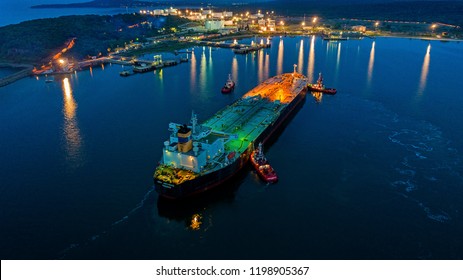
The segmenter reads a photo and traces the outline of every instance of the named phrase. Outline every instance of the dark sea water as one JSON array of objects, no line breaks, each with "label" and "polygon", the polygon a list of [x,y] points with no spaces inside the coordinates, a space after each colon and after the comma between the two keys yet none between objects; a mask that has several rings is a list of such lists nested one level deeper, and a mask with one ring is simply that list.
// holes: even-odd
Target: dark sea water
[{"label": "dark sea water", "polygon": [[23,69],[20,68],[18,71],[18,68],[6,67],[0,67],[0,78],[3,78],[15,73]]},{"label": "dark sea water", "polygon": [[[463,120],[461,113],[463,102],[463,43],[386,38],[327,42],[315,37],[276,37],[271,39],[272,47],[254,54],[236,55],[229,49],[196,47],[188,63],[126,78],[119,77],[122,65],[110,65],[55,78],[54,83],[45,83],[44,78],[26,78],[0,89],[0,259],[367,259],[463,259]],[[326,85],[338,89],[337,95],[314,98],[310,93],[296,115],[265,150],[281,181],[268,186],[249,168],[218,190],[189,202],[178,204],[164,201],[153,191],[152,174],[161,156],[169,122],[187,122],[193,109],[203,121],[267,78],[283,72],[291,72],[296,62],[299,71],[313,80],[323,71]],[[230,72],[238,85],[234,93],[222,96],[220,90]],[[195,216],[199,217],[200,225],[192,223]]]}]

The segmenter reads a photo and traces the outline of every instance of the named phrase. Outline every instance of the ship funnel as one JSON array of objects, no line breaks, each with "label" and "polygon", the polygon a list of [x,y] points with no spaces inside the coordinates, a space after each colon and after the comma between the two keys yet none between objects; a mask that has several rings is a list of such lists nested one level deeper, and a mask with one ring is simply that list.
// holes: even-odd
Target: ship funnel
[{"label": "ship funnel", "polygon": [[186,126],[188,125],[185,125],[181,126],[177,133],[178,140],[178,144],[177,146],[179,151],[185,153],[186,153],[191,150],[192,146],[192,140],[191,133],[191,129]]}]

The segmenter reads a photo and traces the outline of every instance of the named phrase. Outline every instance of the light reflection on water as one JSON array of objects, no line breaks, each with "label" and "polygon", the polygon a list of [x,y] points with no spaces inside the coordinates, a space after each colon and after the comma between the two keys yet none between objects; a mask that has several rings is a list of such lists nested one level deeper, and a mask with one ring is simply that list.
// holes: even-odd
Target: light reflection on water
[{"label": "light reflection on water", "polygon": [[213,72],[214,68],[213,68],[212,47],[209,47],[209,51],[208,64],[208,69],[209,73]]},{"label": "light reflection on water", "polygon": [[343,43],[339,42],[338,47],[336,63],[336,68],[335,73],[336,79],[337,79],[339,72],[339,68],[341,53],[341,48],[342,44]]},{"label": "light reflection on water", "polygon": [[232,64],[231,69],[232,67],[231,74],[232,72],[232,77],[235,81],[236,82],[238,78],[238,62],[236,56],[234,56],[232,60]]},{"label": "light reflection on water", "polygon": [[190,61],[190,86],[191,88],[195,88],[196,84],[196,58],[194,48],[192,50],[191,57],[189,63]]},{"label": "light reflection on water", "polygon": [[312,39],[311,39],[308,63],[308,73],[307,75],[310,83],[314,82],[313,81],[314,73],[315,53],[315,36],[312,36]]},{"label": "light reflection on water", "polygon": [[66,143],[65,147],[66,153],[69,163],[75,167],[79,165],[81,160],[81,151],[82,141],[76,117],[77,104],[74,99],[72,89],[68,78],[67,77],[62,80],[63,99],[64,103],[63,111],[64,115],[64,127],[63,132]]},{"label": "light reflection on water", "polygon": [[421,72],[419,87],[418,91],[418,95],[422,95],[426,87],[427,78],[429,69],[430,60],[430,56],[431,44],[429,44],[424,58],[422,67]]},{"label": "light reflection on water", "polygon": [[200,87],[201,91],[202,91],[206,90],[207,84],[206,82],[207,68],[205,49],[205,47],[203,47],[201,55],[200,66],[200,70],[199,79]]},{"label": "light reflection on water", "polygon": [[302,39],[301,38],[300,45],[298,59],[298,72],[301,73],[302,73],[304,64],[303,60],[304,56],[304,40]]},{"label": "light reflection on water", "polygon": [[264,71],[265,79],[269,78],[269,71],[270,57],[268,53],[266,53],[265,58],[265,62]]},{"label": "light reflection on water", "polygon": [[370,86],[373,73],[374,62],[375,56],[375,41],[373,41],[372,44],[368,66],[367,84]]},{"label": "light reflection on water", "polygon": [[160,83],[160,92],[164,92],[164,76],[163,74],[164,72],[162,68],[158,70],[155,70],[155,75],[156,73],[155,77],[156,76]]},{"label": "light reflection on water", "polygon": [[278,47],[277,67],[277,74],[279,74],[283,73],[283,60],[284,46],[283,41],[284,41],[281,37],[280,40]]},{"label": "light reflection on water", "polygon": [[259,83],[263,82],[264,80],[264,52],[263,50],[259,50],[258,53],[258,77]]}]

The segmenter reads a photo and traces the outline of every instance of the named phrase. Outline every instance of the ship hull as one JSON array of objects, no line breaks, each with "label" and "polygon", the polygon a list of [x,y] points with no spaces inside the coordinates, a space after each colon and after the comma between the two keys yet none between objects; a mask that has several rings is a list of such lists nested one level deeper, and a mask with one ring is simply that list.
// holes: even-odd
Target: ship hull
[{"label": "ship hull", "polygon": [[316,92],[321,92],[327,94],[333,95],[337,93],[337,90],[333,88],[325,88],[321,89],[316,87],[308,86],[309,91]]},{"label": "ship hull", "polygon": [[298,107],[306,97],[306,89],[298,94],[282,111],[279,117],[262,132],[247,148],[240,156],[237,160],[225,167],[213,172],[199,176],[192,180],[183,183],[179,185],[168,184],[160,180],[154,180],[155,188],[159,195],[169,199],[181,199],[199,194],[205,191],[215,188],[231,178],[247,165],[255,145],[260,142],[264,144],[271,139],[272,136],[275,136],[275,132],[282,128],[288,118],[296,112]]}]

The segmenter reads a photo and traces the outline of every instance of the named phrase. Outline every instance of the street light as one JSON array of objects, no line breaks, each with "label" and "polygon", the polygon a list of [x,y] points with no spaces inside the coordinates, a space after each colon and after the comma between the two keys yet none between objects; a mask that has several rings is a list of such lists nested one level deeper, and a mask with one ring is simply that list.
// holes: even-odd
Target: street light
[{"label": "street light", "polygon": [[312,32],[315,32],[316,23],[318,19],[317,17],[314,17],[312,21],[313,24],[312,29],[313,29]]}]

